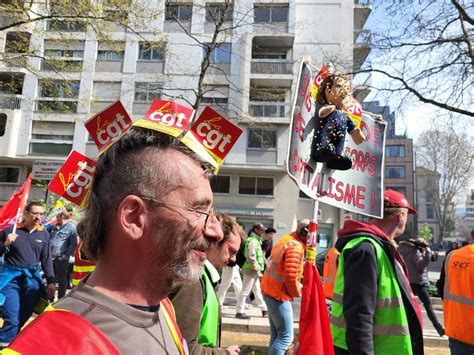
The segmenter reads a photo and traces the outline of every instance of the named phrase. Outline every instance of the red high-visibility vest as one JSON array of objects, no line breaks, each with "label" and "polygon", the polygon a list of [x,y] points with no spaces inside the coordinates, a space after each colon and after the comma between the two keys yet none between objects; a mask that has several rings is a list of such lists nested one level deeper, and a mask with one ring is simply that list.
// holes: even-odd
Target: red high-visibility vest
[{"label": "red high-visibility vest", "polygon": [[333,300],[334,287],[337,269],[337,263],[338,257],[340,253],[334,246],[328,252],[324,263],[322,283],[322,287],[326,298]]},{"label": "red high-visibility vest", "polygon": [[96,265],[95,261],[92,261],[85,259],[80,250],[82,246],[82,241],[80,241],[77,246],[75,252],[75,258],[73,268],[73,277],[72,281],[73,287],[77,285],[83,278],[89,274],[94,270]]}]

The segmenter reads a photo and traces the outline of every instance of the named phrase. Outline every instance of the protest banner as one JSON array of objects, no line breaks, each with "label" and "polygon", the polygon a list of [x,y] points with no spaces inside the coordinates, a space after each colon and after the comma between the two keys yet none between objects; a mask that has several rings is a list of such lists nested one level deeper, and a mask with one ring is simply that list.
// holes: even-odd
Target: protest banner
[{"label": "protest banner", "polygon": [[194,110],[171,101],[159,100],[154,100],[148,111],[144,117],[133,124],[135,126],[156,130],[168,134],[172,136],[177,137],[186,129],[189,122],[191,122],[196,110]]},{"label": "protest banner", "polygon": [[83,208],[84,208],[87,202],[95,170],[96,161],[90,159],[76,151],[72,151],[61,168],[48,186],[49,190]]},{"label": "protest banner", "polygon": [[[313,137],[318,119],[315,115],[316,105],[313,95],[318,88],[315,84],[317,82],[321,83],[321,70],[313,83],[311,68],[302,61],[297,85],[290,126],[290,134],[287,167],[288,174],[297,184],[304,193],[314,199],[339,208],[369,216],[382,217],[382,207],[384,152],[386,122],[376,119],[370,114],[361,112],[360,104],[355,101],[345,109],[353,116],[361,116],[360,128],[366,137],[366,141],[357,146],[347,134],[344,150],[353,160],[352,169],[345,171],[329,170],[320,163],[316,163],[310,156]],[[324,183],[327,188],[327,194],[323,197],[318,189]],[[325,180],[319,182],[320,177]]]},{"label": "protest banner", "polygon": [[218,170],[225,157],[237,141],[242,133],[242,130],[210,107],[208,105],[197,120],[183,138],[182,142],[198,154],[212,165]]},{"label": "protest banner", "polygon": [[99,150],[99,154],[101,154],[111,145],[125,134],[132,125],[132,121],[130,117],[120,101],[119,100],[102,111],[87,120],[84,124],[91,137]]}]

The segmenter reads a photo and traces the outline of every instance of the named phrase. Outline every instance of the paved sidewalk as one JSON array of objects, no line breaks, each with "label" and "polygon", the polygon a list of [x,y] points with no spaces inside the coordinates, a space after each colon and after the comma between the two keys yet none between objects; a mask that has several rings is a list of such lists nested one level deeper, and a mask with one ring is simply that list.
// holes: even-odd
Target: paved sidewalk
[{"label": "paved sidewalk", "polygon": [[[235,311],[236,299],[233,292],[229,292],[226,297],[226,301],[222,310],[222,329],[223,331],[248,334],[253,335],[261,334],[270,335],[270,328],[268,318],[262,317],[260,308],[254,307],[246,310],[246,314],[252,317],[248,320],[244,320],[235,318]],[[440,337],[432,326],[429,320],[424,322],[424,343],[425,347],[436,348],[448,348],[448,339],[446,336]],[[300,299],[296,299],[293,303],[294,319],[294,324],[295,334],[298,334],[299,324],[299,319],[300,315],[299,311],[300,307]],[[439,300],[433,299],[433,304],[439,316],[441,305]],[[425,309],[421,306],[423,313]]]}]

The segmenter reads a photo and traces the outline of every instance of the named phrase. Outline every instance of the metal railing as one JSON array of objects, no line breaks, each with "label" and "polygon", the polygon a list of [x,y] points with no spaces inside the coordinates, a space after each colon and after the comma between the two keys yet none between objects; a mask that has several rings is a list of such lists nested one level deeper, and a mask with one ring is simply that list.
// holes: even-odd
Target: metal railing
[{"label": "metal railing", "polygon": [[254,117],[279,117],[279,118],[288,116],[289,114],[290,105],[286,103],[282,102],[272,102],[250,101],[249,104],[249,114]]},{"label": "metal railing", "polygon": [[22,98],[18,96],[14,95],[0,95],[0,109],[7,109],[11,110],[20,109],[21,105]]},{"label": "metal railing", "polygon": [[293,61],[289,60],[273,59],[252,59],[251,66],[251,73],[260,74],[293,74]]}]

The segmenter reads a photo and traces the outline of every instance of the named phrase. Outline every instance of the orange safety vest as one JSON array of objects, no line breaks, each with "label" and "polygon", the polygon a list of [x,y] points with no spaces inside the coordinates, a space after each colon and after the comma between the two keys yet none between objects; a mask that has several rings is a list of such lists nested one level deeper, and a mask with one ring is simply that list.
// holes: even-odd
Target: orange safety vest
[{"label": "orange safety vest", "polygon": [[72,281],[73,287],[77,285],[82,279],[93,271],[94,271],[96,265],[95,261],[90,261],[86,259],[82,254],[80,250],[82,246],[82,241],[80,241],[77,246],[75,252],[75,258],[73,268],[73,277]]},{"label": "orange safety vest", "polygon": [[340,253],[334,246],[328,252],[324,263],[322,283],[322,287],[324,292],[325,297],[332,300],[333,299],[334,287],[337,269],[338,257]]},{"label": "orange safety vest", "polygon": [[[261,283],[261,289],[263,294],[280,301],[290,301],[301,295],[300,281],[304,270],[303,266],[304,244],[296,238],[295,232],[281,238],[274,246],[271,253],[271,261],[264,273]],[[290,247],[293,248],[291,255],[284,252]],[[292,282],[285,282],[285,279],[292,279]]]},{"label": "orange safety vest", "polygon": [[474,345],[474,253],[474,245],[468,245],[450,253],[446,258],[445,265],[445,269],[446,275],[444,289],[444,299],[443,303],[444,309],[444,313],[445,331],[448,336],[462,342]]}]

